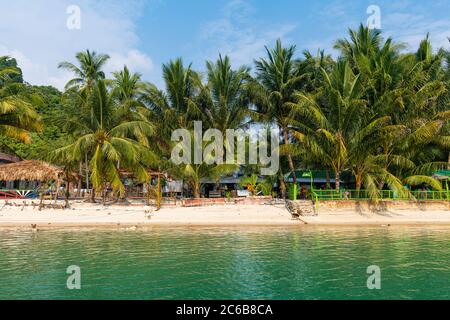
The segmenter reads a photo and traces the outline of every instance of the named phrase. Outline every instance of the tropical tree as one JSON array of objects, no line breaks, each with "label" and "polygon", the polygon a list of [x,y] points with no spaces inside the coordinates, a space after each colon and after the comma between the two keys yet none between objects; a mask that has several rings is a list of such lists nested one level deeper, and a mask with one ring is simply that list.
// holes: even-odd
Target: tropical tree
[{"label": "tropical tree", "polygon": [[[65,109],[72,114],[78,114],[77,110],[83,110],[90,118],[91,123],[95,123],[94,110],[90,107],[94,88],[97,81],[106,79],[103,69],[109,58],[107,54],[98,54],[94,51],[87,50],[85,51],[76,53],[76,59],[79,66],[67,61],[62,62],[58,64],[58,68],[64,69],[73,73],[75,77],[68,81],[65,87],[66,91],[62,100],[64,105],[69,107]],[[86,133],[84,126],[79,124],[77,120],[71,117],[66,119],[65,115],[60,115],[60,119],[55,120],[64,124],[68,131],[73,133],[72,138]],[[80,178],[82,174],[83,161],[85,166],[86,187],[89,188],[89,174],[88,155],[85,153],[84,158],[80,158],[79,167]],[[81,179],[79,186],[81,188]],[[72,118],[72,123],[69,122]],[[71,113],[75,110],[75,113]]]},{"label": "tropical tree", "polygon": [[75,74],[75,78],[71,79],[66,85],[66,89],[74,88],[81,91],[85,90],[90,91],[94,86],[96,81],[105,79],[105,74],[102,69],[105,65],[109,58],[109,56],[105,54],[98,54],[94,51],[87,50],[84,52],[79,52],[76,54],[76,58],[80,66],[78,66],[70,62],[66,61],[59,63],[58,67],[70,71]]},{"label": "tropical tree", "polygon": [[319,162],[331,167],[335,173],[336,191],[340,189],[340,174],[349,167],[351,159],[364,158],[369,148],[367,139],[375,136],[389,121],[389,117],[373,117],[367,116],[367,103],[363,98],[364,89],[359,76],[354,74],[347,61],[339,61],[329,76],[323,68],[322,70],[324,81],[322,91],[310,94],[299,92],[295,94],[296,102],[290,104],[299,119],[293,123],[295,130],[294,135],[305,149]]},{"label": "tropical tree", "polygon": [[[283,47],[281,41],[277,40],[274,48],[270,49],[266,47],[267,58],[262,58],[255,61],[256,69],[256,77],[260,84],[252,87],[256,109],[253,113],[257,120],[275,124],[279,128],[282,139],[287,147],[290,143],[290,139],[289,135],[291,120],[291,109],[288,104],[293,101],[294,93],[299,87],[304,75],[298,73],[300,69],[296,67],[296,62],[294,58],[295,50],[295,46]],[[294,173],[295,167],[292,153],[289,148],[286,148],[287,159],[290,172],[293,174],[294,184],[297,181]],[[285,198],[285,192],[284,177],[280,170],[280,187]]]},{"label": "tropical tree", "polygon": [[113,78],[110,82],[110,86],[112,87],[112,93],[115,99],[124,107],[128,110],[134,110],[138,107],[143,106],[142,102],[139,101],[143,94],[145,89],[145,83],[142,82],[141,78],[141,74],[137,73],[131,73],[127,66],[124,66],[123,70],[112,72]]},{"label": "tropical tree", "polygon": [[4,56],[0,58],[0,135],[16,139],[22,142],[31,143],[30,135],[30,131],[38,131],[42,129],[41,119],[34,109],[32,104],[37,104],[41,102],[39,97],[35,95],[26,93],[24,84],[14,81],[13,77],[17,75],[21,75],[21,71],[11,62],[11,58]]},{"label": "tropical tree", "polygon": [[198,74],[191,69],[191,65],[185,67],[181,58],[180,58],[163,65],[162,70],[165,87],[165,91],[158,89],[155,85],[149,84],[146,88],[143,96],[143,100],[151,112],[149,115],[152,121],[159,122],[162,128],[160,132],[170,137],[171,132],[175,129],[180,128],[188,128],[192,127],[192,121],[199,113],[192,101],[198,92],[198,87],[200,83],[200,78]]},{"label": "tropical tree", "polygon": [[[440,54],[433,55],[428,36],[422,41],[417,52],[413,54],[400,54],[399,50],[402,46],[393,42],[390,38],[384,41],[379,30],[372,30],[361,25],[357,31],[349,30],[350,40],[342,39],[337,41],[335,47],[340,50],[343,58],[351,64],[352,68],[360,77],[365,89],[364,97],[367,102],[368,112],[371,116],[389,117],[391,122],[389,127],[390,132],[385,130],[376,143],[370,143],[377,148],[371,152],[376,158],[362,157],[368,161],[359,161],[360,165],[365,163],[370,167],[375,163],[382,168],[384,172],[395,172],[396,176],[401,177],[410,184],[418,184],[425,183],[437,187],[436,181],[424,174],[420,174],[423,168],[427,169],[429,175],[433,160],[443,158],[438,154],[444,147],[445,140],[441,133],[445,123],[446,115],[437,108],[442,96],[446,89],[440,78],[441,62]],[[380,178],[378,182],[380,189],[387,181]],[[357,188],[360,175],[356,173]]]},{"label": "tropical tree", "polygon": [[248,67],[241,67],[236,70],[232,70],[229,56],[224,57],[220,56],[216,62],[209,61],[206,63],[207,71],[207,83],[201,86],[199,96],[195,101],[198,107],[201,111],[207,127],[218,129],[223,135],[229,129],[235,129],[244,127],[249,123],[245,121],[251,104],[249,90],[249,82],[251,80]]},{"label": "tropical tree", "polygon": [[[76,138],[74,142],[55,151],[53,155],[55,159],[64,159],[67,163],[74,160],[81,161],[84,155],[88,156],[91,173],[91,179],[94,189],[98,191],[105,191],[108,185],[122,196],[124,192],[124,187],[120,177],[120,169],[125,169],[134,173],[135,177],[142,182],[147,181],[148,177],[145,168],[156,160],[153,154],[148,148],[148,137],[154,133],[154,128],[145,120],[124,121],[118,114],[118,106],[111,91],[108,91],[104,81],[98,80],[93,88],[92,99],[88,99],[88,103],[81,104],[93,111],[93,117],[89,116],[83,109],[73,115],[83,127],[84,134]],[[94,198],[95,191],[92,192]]]}]

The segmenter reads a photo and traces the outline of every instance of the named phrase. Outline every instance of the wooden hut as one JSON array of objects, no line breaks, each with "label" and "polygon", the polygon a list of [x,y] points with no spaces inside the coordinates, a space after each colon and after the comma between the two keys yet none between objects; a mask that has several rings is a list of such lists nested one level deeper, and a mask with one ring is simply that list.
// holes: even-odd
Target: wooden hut
[{"label": "wooden hut", "polygon": [[[0,181],[25,181],[43,183],[54,182],[55,190],[56,192],[63,181],[64,181],[65,173],[62,168],[37,160],[26,160],[22,161],[0,165]],[[21,195],[18,189],[17,194]],[[55,200],[57,195],[55,191]]]},{"label": "wooden hut", "polygon": [[[153,188],[154,198],[155,196],[156,206],[159,211],[161,204],[162,197],[161,188],[161,178],[166,177],[165,173],[158,171],[154,171],[150,169],[147,169],[148,180],[144,183],[142,183],[143,187],[143,192],[136,192],[136,190],[126,190],[126,194],[127,192],[129,197],[131,193],[135,193],[135,198],[144,197],[149,205],[152,192],[151,183],[152,179],[156,179],[157,182],[155,188]],[[134,177],[134,173],[124,170],[119,170],[119,173],[122,179],[132,178]],[[125,190],[127,187],[125,184]]]},{"label": "wooden hut", "polygon": [[64,171],[60,168],[39,160],[26,160],[22,161],[0,165],[0,180],[7,181],[23,180],[28,181],[48,181],[52,180],[61,182],[64,177]]}]

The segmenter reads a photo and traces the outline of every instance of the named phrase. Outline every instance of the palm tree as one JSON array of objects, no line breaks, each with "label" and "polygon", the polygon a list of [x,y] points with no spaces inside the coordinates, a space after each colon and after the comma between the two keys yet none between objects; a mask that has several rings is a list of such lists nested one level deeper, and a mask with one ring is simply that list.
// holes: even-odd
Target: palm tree
[{"label": "palm tree", "polygon": [[[224,134],[227,129],[233,129],[243,127],[247,108],[251,104],[248,95],[247,81],[251,78],[248,73],[248,68],[243,67],[233,71],[228,57],[223,58],[220,56],[216,62],[207,62],[207,82],[203,85],[199,75],[189,67],[184,67],[181,58],[163,65],[163,76],[166,88],[165,92],[157,89],[154,85],[147,86],[142,99],[148,107],[146,114],[148,120],[157,124],[158,130],[166,145],[162,153],[169,157],[171,143],[167,143],[170,139],[172,131],[179,128],[192,129],[194,120],[204,120],[204,128],[217,128]],[[236,170],[237,166],[224,164],[210,165],[205,163],[199,164],[185,164],[172,167],[169,162],[167,169],[174,175],[186,181],[191,187],[195,197],[200,197],[202,179],[209,178],[219,181],[221,175],[227,174]]]},{"label": "palm tree", "polygon": [[5,66],[6,62],[11,58],[5,56],[0,58],[0,135],[16,139],[27,144],[31,142],[30,135],[30,131],[40,131],[42,127],[41,119],[34,109],[32,104],[36,102],[40,98],[33,95],[28,95],[24,89],[25,85],[18,83],[13,83],[11,77],[15,75],[21,74],[20,69],[13,66]]},{"label": "palm tree", "polygon": [[[194,198],[200,198],[201,194],[200,192],[202,184],[202,179],[212,179],[216,181],[218,179],[222,176],[233,172],[237,169],[235,165],[220,164],[216,165],[209,165],[205,163],[200,164],[189,164],[181,166],[180,170],[178,175],[175,173],[175,176],[181,177],[191,187],[193,194]],[[174,173],[175,171],[170,171]]]},{"label": "palm tree", "polygon": [[244,127],[247,124],[244,122],[251,103],[249,91],[249,82],[251,78],[249,74],[249,68],[245,67],[241,67],[236,70],[232,70],[229,58],[228,56],[219,56],[219,59],[214,63],[210,61],[206,62],[207,72],[207,84],[200,89],[199,99],[196,99],[197,104],[201,111],[208,127],[217,129],[225,135],[226,129],[235,129]]},{"label": "palm tree", "polygon": [[356,66],[360,58],[365,56],[367,57],[372,55],[379,51],[380,46],[382,41],[381,30],[377,29],[372,29],[367,26],[365,26],[361,23],[358,30],[354,30],[350,29],[348,31],[350,40],[344,39],[339,39],[334,43],[334,48],[340,51],[342,58],[349,62],[350,66],[353,68]]},{"label": "palm tree", "polygon": [[117,116],[129,120],[135,120],[139,119],[147,122],[147,118],[149,110],[145,105],[143,97],[144,97],[147,84],[141,81],[141,75],[138,73],[131,73],[125,65],[123,69],[124,70],[113,72],[113,79],[108,81],[111,88],[111,95],[119,107],[118,110]]},{"label": "palm tree", "polygon": [[[193,109],[199,110],[205,129],[212,128],[219,130],[225,137],[227,129],[244,129],[248,127],[251,120],[247,117],[251,102],[250,90],[249,86],[252,80],[249,74],[249,68],[243,66],[235,70],[232,69],[229,57],[220,55],[216,62],[207,61],[206,65],[207,69],[207,81],[205,84],[201,83],[199,87],[199,92],[197,96],[190,99]],[[236,141],[229,141],[224,139],[224,152],[231,147],[230,143],[236,146]],[[217,167],[222,168],[227,172],[232,167],[222,166]],[[217,179],[216,183],[219,185],[220,175],[216,175]],[[233,148],[236,153],[237,148]]]},{"label": "palm tree", "polygon": [[198,93],[201,82],[200,77],[195,71],[191,69],[191,65],[184,66],[182,59],[177,59],[163,65],[162,69],[165,86],[165,91],[158,89],[154,84],[147,84],[142,96],[142,100],[148,108],[147,116],[149,120],[159,126],[158,132],[168,141],[173,130],[180,128],[192,128],[192,120],[196,120],[201,117],[201,113],[193,102]]},{"label": "palm tree", "polygon": [[[90,121],[93,123],[95,122],[93,109],[86,108],[89,104],[94,87],[97,81],[105,79],[105,74],[102,69],[108,61],[109,56],[105,54],[98,54],[94,51],[87,50],[84,52],[78,52],[76,55],[76,59],[80,65],[78,66],[70,62],[65,61],[58,64],[58,68],[65,69],[72,72],[76,77],[68,81],[65,87],[66,91],[62,101],[71,105],[68,110],[75,108],[77,110],[82,109],[91,117]],[[84,159],[80,159],[79,167],[80,175],[82,174],[83,161],[85,163],[86,187],[89,188],[89,171],[87,155],[85,153]],[[73,135],[86,133],[75,118],[74,121],[69,127],[69,132],[73,132]],[[60,119],[67,124],[70,122],[65,119]],[[74,106],[73,103],[82,103]],[[74,128],[76,132],[72,131]]]},{"label": "palm tree", "polygon": [[131,73],[127,66],[124,66],[123,70],[119,71],[112,72],[113,78],[110,82],[113,89],[113,95],[121,104],[132,105],[128,106],[133,109],[135,103],[138,102],[142,95],[145,88],[145,84],[141,80],[141,74],[137,73]]},{"label": "palm tree", "polygon": [[[386,140],[382,145],[384,154],[395,155],[394,162],[397,167],[399,163],[396,159],[402,157],[402,162],[412,161],[415,165],[404,168],[400,166],[397,170],[399,175],[405,176],[411,184],[420,184],[424,183],[434,186],[438,185],[431,178],[426,176],[425,171],[429,174],[432,167],[441,166],[439,162],[445,158],[444,150],[449,148],[448,140],[445,136],[445,128],[449,118],[445,101],[446,88],[441,67],[443,57],[441,53],[433,55],[428,36],[420,43],[418,51],[414,54],[403,55],[394,63],[398,65],[397,72],[401,75],[398,80],[392,82],[394,87],[391,94],[395,99],[391,106],[398,106],[400,110],[392,108],[382,110],[390,115],[396,125],[403,127],[394,139]],[[391,165],[391,160],[386,166]]]},{"label": "palm tree", "polygon": [[[436,186],[435,181],[424,175],[417,175],[418,170],[422,167],[429,169],[432,161],[442,157],[437,153],[445,148],[445,139],[442,135],[442,131],[445,126],[445,114],[436,107],[445,104],[441,98],[445,90],[445,86],[441,80],[442,75],[441,68],[442,61],[441,54],[433,55],[428,36],[421,42],[418,51],[414,54],[400,54],[399,50],[402,46],[394,43],[390,38],[383,42],[380,30],[371,30],[361,25],[358,31],[349,30],[350,40],[337,40],[335,47],[340,49],[342,56],[351,63],[353,70],[360,75],[365,88],[365,99],[371,115],[388,116],[393,124],[389,127],[392,133],[385,132],[378,142],[376,150],[373,154],[379,154],[376,158],[377,165],[382,165],[384,171],[394,170],[397,176],[404,176],[409,182],[426,183]],[[379,187],[381,188],[386,181],[380,178]]]},{"label": "palm tree", "polygon": [[84,133],[72,143],[55,151],[54,158],[65,159],[69,162],[74,160],[81,161],[84,154],[88,155],[91,172],[91,179],[94,189],[98,191],[104,191],[109,185],[114,191],[118,191],[123,196],[124,188],[120,178],[119,168],[128,170],[134,173],[138,180],[144,181],[148,179],[145,167],[155,161],[153,153],[147,148],[148,144],[147,137],[153,134],[154,128],[146,121],[139,120],[127,121],[117,116],[118,106],[115,102],[112,92],[108,91],[104,81],[98,80],[93,88],[92,96],[88,103],[89,107],[93,112],[93,117],[87,117],[83,109],[73,115],[83,127]]},{"label": "palm tree", "polygon": [[325,51],[318,49],[316,55],[313,55],[310,51],[306,50],[303,51],[303,58],[297,61],[297,73],[303,75],[303,79],[301,83],[300,89],[306,92],[312,92],[321,85],[321,81],[323,81],[322,73],[321,68],[328,72],[330,72],[335,62],[330,54],[325,54]]},{"label": "palm tree", "polygon": [[295,115],[301,118],[294,122],[295,131],[294,135],[300,142],[302,147],[319,162],[332,168],[335,174],[336,190],[340,189],[340,174],[350,166],[351,159],[363,159],[370,147],[367,143],[367,139],[375,136],[389,121],[388,117],[367,117],[367,103],[363,98],[364,90],[359,75],[355,75],[346,61],[341,60],[335,66],[329,76],[323,68],[322,71],[324,80],[322,89],[317,93],[307,93],[299,92],[295,94],[296,103],[291,103]]},{"label": "palm tree", "polygon": [[94,51],[87,50],[84,52],[79,52],[76,54],[76,58],[79,64],[79,66],[67,61],[59,63],[58,67],[70,71],[75,74],[75,78],[71,79],[66,85],[66,89],[74,88],[80,90],[87,90],[89,91],[93,88],[96,81],[105,79],[105,74],[102,69],[106,63],[109,58],[109,56],[105,54],[98,54]]},{"label": "palm tree", "polygon": [[[269,50],[266,46],[267,58],[262,58],[255,62],[256,66],[256,77],[262,86],[257,85],[252,87],[255,97],[255,103],[257,107],[257,119],[264,120],[277,125],[285,145],[288,146],[290,142],[289,135],[291,119],[291,110],[288,104],[293,101],[294,94],[304,76],[298,72],[294,58],[295,50],[295,46],[283,47],[281,41],[277,40],[274,48]],[[293,160],[292,153],[287,149],[287,156],[289,168],[293,176],[294,182],[296,184],[295,166]],[[280,182],[282,190],[285,190],[283,177],[280,173]]]}]

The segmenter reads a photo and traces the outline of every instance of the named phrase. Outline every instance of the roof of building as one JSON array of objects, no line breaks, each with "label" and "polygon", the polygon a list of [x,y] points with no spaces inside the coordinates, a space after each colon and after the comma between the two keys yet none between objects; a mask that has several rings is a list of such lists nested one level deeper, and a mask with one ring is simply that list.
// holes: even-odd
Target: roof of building
[{"label": "roof of building", "polygon": [[22,161],[16,162],[0,165],[0,180],[7,181],[23,180],[36,181],[62,180],[64,172],[61,168],[42,161],[36,160],[26,160]]}]

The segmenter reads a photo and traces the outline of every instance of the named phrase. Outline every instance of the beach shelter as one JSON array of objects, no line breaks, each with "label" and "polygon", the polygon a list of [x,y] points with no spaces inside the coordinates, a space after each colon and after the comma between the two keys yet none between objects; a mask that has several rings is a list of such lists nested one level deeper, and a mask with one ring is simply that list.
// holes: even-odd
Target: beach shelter
[{"label": "beach shelter", "polygon": [[[162,195],[161,188],[162,190],[161,184],[161,180],[162,178],[166,178],[166,176],[163,172],[159,171],[154,171],[150,169],[149,169],[145,172],[147,172],[148,178],[146,182],[144,183],[146,192],[145,190],[147,202],[148,205],[150,202],[150,198],[152,189],[151,186],[151,181],[152,179],[156,179],[157,183],[155,188],[154,189],[156,204],[157,209],[159,210],[161,206]],[[134,177],[134,173],[131,172],[126,170],[119,170],[119,175],[120,173],[121,178],[130,178]]]},{"label": "beach shelter", "polygon": [[[17,162],[0,165],[0,180],[5,181],[14,181],[18,180],[23,181],[37,181],[46,183],[47,182],[54,181],[56,186],[56,192],[64,179],[65,174],[63,169],[59,167],[50,164],[43,161],[35,160],[25,160]],[[55,193],[55,201],[56,199],[57,192]]]}]

